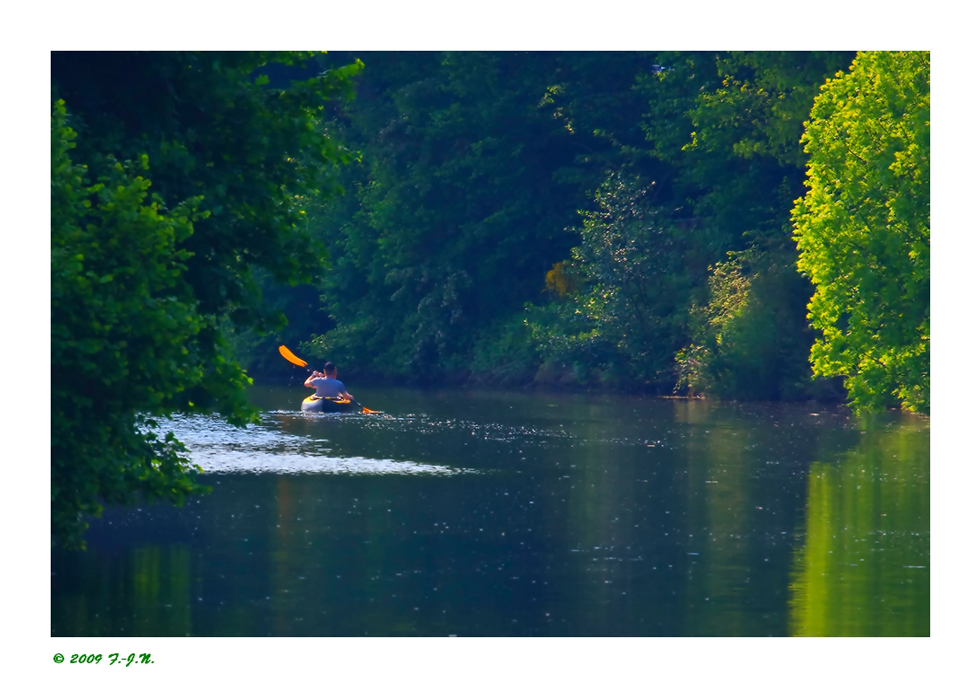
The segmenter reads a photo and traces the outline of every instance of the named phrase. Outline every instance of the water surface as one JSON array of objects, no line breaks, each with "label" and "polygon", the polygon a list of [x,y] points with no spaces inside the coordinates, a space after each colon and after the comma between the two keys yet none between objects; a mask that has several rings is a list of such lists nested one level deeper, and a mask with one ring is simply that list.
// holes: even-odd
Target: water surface
[{"label": "water surface", "polygon": [[256,387],[254,400],[263,410],[260,423],[238,430],[211,416],[176,417],[166,424],[187,444],[213,492],[178,509],[167,506],[109,510],[91,525],[87,552],[52,555],[52,635],[252,636],[652,636],[929,635],[929,421],[897,413],[863,425],[839,409],[818,406],[716,403],[697,400],[464,391],[419,392],[394,388],[357,389],[358,399],[385,414],[333,416],[300,413],[302,387]]}]

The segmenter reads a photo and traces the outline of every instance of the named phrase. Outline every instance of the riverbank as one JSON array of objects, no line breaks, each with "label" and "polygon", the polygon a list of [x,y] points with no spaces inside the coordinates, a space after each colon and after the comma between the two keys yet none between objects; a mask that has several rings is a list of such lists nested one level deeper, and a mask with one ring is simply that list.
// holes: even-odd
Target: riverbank
[{"label": "riverbank", "polygon": [[[596,393],[627,396],[644,396],[653,398],[676,399],[681,398],[723,401],[749,401],[799,403],[814,403],[825,406],[847,404],[847,394],[840,379],[811,380],[808,393],[797,393],[781,398],[729,398],[704,394],[679,394],[670,385],[664,384],[615,382],[593,375],[586,377],[574,370],[543,366],[533,377],[510,378],[469,371],[443,374],[429,378],[372,374],[356,369],[347,374],[341,365],[341,380],[352,389],[362,386],[388,385],[411,389],[509,390],[538,391],[575,395]],[[284,368],[281,373],[265,372],[251,376],[255,384],[291,384],[302,385],[308,374],[305,370]]]}]

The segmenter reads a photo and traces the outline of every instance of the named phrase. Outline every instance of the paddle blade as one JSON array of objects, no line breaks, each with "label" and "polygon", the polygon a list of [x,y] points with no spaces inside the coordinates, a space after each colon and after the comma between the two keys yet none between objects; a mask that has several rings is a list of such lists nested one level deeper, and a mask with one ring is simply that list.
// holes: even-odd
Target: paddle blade
[{"label": "paddle blade", "polygon": [[307,363],[295,355],[287,348],[283,345],[280,345],[278,349],[281,355],[286,359],[296,365],[303,367],[307,367]]}]

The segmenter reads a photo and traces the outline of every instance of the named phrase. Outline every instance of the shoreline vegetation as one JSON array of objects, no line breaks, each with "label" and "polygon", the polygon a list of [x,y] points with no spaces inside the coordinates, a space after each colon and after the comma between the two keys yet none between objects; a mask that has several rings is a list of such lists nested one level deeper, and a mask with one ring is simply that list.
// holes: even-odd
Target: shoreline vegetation
[{"label": "shoreline vegetation", "polygon": [[[624,397],[637,396],[666,399],[724,402],[737,400],[688,391],[684,394],[660,392],[649,385],[635,385],[631,387],[616,387],[607,385],[600,381],[579,381],[571,371],[557,377],[537,378],[522,382],[506,381],[481,377],[475,373],[444,377],[437,382],[428,382],[392,379],[374,379],[365,375],[344,376],[345,382],[353,388],[364,386],[371,388],[377,386],[387,386],[420,391],[447,389],[523,392],[538,392],[575,395],[598,394]],[[804,398],[757,401],[762,402],[794,404],[813,404],[848,409],[847,394],[840,379],[826,380],[825,393]],[[251,377],[252,384],[257,386],[295,384],[299,393],[306,393],[302,388],[304,376],[288,371]]]}]

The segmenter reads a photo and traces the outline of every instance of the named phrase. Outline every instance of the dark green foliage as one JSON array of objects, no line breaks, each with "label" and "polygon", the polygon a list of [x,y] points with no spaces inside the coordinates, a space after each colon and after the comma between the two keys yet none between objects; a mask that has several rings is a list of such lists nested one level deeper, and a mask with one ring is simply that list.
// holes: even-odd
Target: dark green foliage
[{"label": "dark green foliage", "polygon": [[800,139],[808,110],[822,82],[851,59],[850,53],[674,53],[657,56],[664,69],[641,77],[638,89],[651,99],[645,126],[656,156],[674,165],[674,179],[669,196],[660,199],[665,207],[695,223],[699,257],[708,258],[703,267],[688,262],[687,270],[704,270],[692,286],[689,340],[677,353],[679,387],[729,398],[779,399],[796,398],[812,391],[805,382],[805,353],[814,338],[805,325],[804,306],[811,289],[796,272],[788,218],[794,200],[802,194],[804,155]]},{"label": "dark green foliage", "polygon": [[[320,340],[322,351],[387,375],[412,378],[449,377],[468,370],[475,342],[482,330],[493,327],[542,291],[544,273],[565,255],[575,240],[562,229],[574,216],[577,195],[557,181],[557,171],[573,164],[576,153],[570,135],[543,100],[555,71],[555,55],[542,53],[450,53],[439,56],[406,54],[399,57],[418,70],[400,70],[404,82],[387,82],[387,90],[354,102],[348,114],[347,142],[362,151],[362,167],[352,173],[358,204],[350,215],[325,217],[320,226],[335,261],[324,295],[339,326]],[[361,90],[376,93],[370,58]]]},{"label": "dark green foliage", "polygon": [[706,304],[692,306],[690,343],[677,353],[679,377],[677,387],[705,393],[716,397],[749,400],[798,399],[817,394],[819,390],[809,383],[810,372],[806,352],[813,339],[804,318],[805,303],[812,290],[792,265],[793,254],[767,253],[753,248],[730,254],[728,259],[713,266],[708,280],[709,296]]},{"label": "dark green foliage", "polygon": [[575,154],[574,165],[560,170],[560,179],[574,182],[582,194],[581,201],[589,202],[598,185],[612,170],[621,170],[651,178],[666,179],[668,168],[658,159],[648,154],[648,145],[642,123],[648,103],[636,86],[638,75],[649,72],[655,59],[654,54],[642,52],[574,52],[555,54],[553,85],[549,87],[541,103],[563,128]]},{"label": "dark green foliage", "polygon": [[716,251],[718,261],[730,250],[741,250],[763,237],[787,237],[787,216],[794,199],[804,192],[804,154],[800,140],[805,120],[820,84],[851,61],[854,53],[766,52],[758,53],[664,53],[656,57],[662,69],[639,77],[637,89],[648,98],[649,108],[642,121],[655,156],[674,166],[670,197],[660,200],[685,217],[701,219],[705,245]]},{"label": "dark green foliage", "polygon": [[[323,294],[336,327],[316,339],[315,351],[348,360],[352,369],[394,379],[599,382],[669,392],[675,388],[748,398],[794,398],[809,392],[802,366],[813,337],[804,320],[809,287],[796,273],[788,211],[804,190],[803,122],[821,82],[849,62],[853,53],[384,53],[371,55],[355,101],[335,122],[347,146],[360,152],[360,164],[346,173],[354,194],[313,221],[336,259]],[[752,285],[735,291],[745,303],[734,309],[725,302],[735,283],[729,277],[745,269]],[[595,197],[578,227],[561,231]],[[728,255],[740,256],[738,270],[723,267]]]},{"label": "dark green foliage", "polygon": [[243,374],[229,361],[211,357],[192,342],[206,326],[206,317],[195,309],[188,287],[182,280],[189,254],[177,246],[192,233],[199,197],[164,213],[158,198],[148,199],[149,181],[139,175],[147,164],[116,163],[109,157],[92,185],[83,166],[73,164],[69,155],[75,133],[65,125],[65,107],[59,101],[52,122],[52,373],[55,394],[52,399],[52,526],[54,535],[67,545],[78,545],[84,526],[79,514],[99,514],[102,503],[128,503],[138,496],[180,501],[195,489],[186,473],[190,466],[173,436],[158,438],[140,412],[172,407],[176,397],[195,387],[222,387],[221,396],[239,418],[244,419]]},{"label": "dark green foliage", "polygon": [[648,197],[654,193],[655,185],[616,173],[605,182],[596,196],[595,210],[584,211],[580,229],[581,244],[572,250],[572,266],[581,284],[574,297],[575,306],[593,326],[595,338],[604,342],[606,350],[616,350],[615,358],[606,362],[588,361],[624,377],[647,383],[667,393],[673,388],[673,355],[686,339],[687,305],[694,285],[688,263],[701,261],[693,227],[680,221],[671,221]]},{"label": "dark green foliage", "polygon": [[543,358],[534,341],[528,311],[519,311],[508,320],[500,320],[496,327],[486,329],[480,332],[473,345],[473,355],[470,367],[472,374],[467,381],[493,385],[515,385],[524,386],[534,382],[535,374],[543,362]]},{"label": "dark green foliage", "polygon": [[332,327],[334,322],[324,307],[319,288],[322,277],[318,274],[313,277],[311,283],[294,285],[275,283],[268,275],[257,278],[264,309],[282,314],[281,324],[272,333],[264,333],[260,330],[235,328],[228,317],[222,319],[222,332],[232,346],[236,358],[253,378],[269,380],[276,379],[291,379],[304,374],[302,369],[286,363],[278,352],[278,346],[284,343],[301,355],[309,355],[309,348],[306,344],[311,337]]},{"label": "dark green foliage", "polygon": [[[596,209],[582,213],[582,224],[574,229],[581,241],[567,267],[548,273],[549,286],[562,297],[547,310],[531,309],[532,340],[549,369],[595,369],[591,375],[621,387],[639,386],[666,393],[677,387],[734,398],[797,398],[806,392],[806,351],[813,340],[805,322],[805,304],[811,290],[796,272],[788,216],[793,200],[803,192],[803,151],[799,141],[806,112],[822,80],[850,58],[846,54],[808,53],[671,53],[657,55],[633,73],[628,110],[639,117],[631,128],[606,111],[604,115],[631,144],[627,145],[597,126],[595,141],[600,145],[617,142],[604,157],[613,171],[596,196]],[[569,274],[578,285],[570,295],[565,294]],[[562,112],[584,107],[573,101],[562,105]],[[644,131],[646,139],[637,141],[636,130]],[[645,99],[645,108],[636,109],[637,99]]]},{"label": "dark green foliage", "polygon": [[80,133],[79,159],[84,160],[111,153],[121,160],[149,156],[155,192],[169,205],[202,195],[201,209],[211,213],[182,247],[191,253],[186,280],[194,290],[200,312],[209,314],[230,313],[236,324],[271,324],[274,314],[260,311],[252,266],[259,266],[277,281],[300,283],[321,265],[322,254],[311,241],[297,199],[337,190],[336,180],[325,175],[344,154],[318,123],[329,100],[350,91],[348,79],[358,69],[350,67],[280,89],[270,87],[256,70],[272,62],[294,64],[313,55],[236,52],[230,53],[98,53],[52,53],[52,79],[55,96],[65,100],[74,128]]},{"label": "dark green foliage", "polygon": [[52,122],[52,373],[56,394],[52,401],[52,534],[68,547],[82,545],[83,514],[98,514],[103,504],[162,498],[178,503],[195,490],[181,445],[172,436],[156,437],[152,417],[187,410],[216,410],[238,425],[253,416],[244,394],[249,380],[231,352],[225,333],[248,325],[263,330],[281,319],[260,304],[257,270],[274,280],[299,283],[324,268],[323,251],[312,242],[301,212],[312,196],[336,191],[333,169],[345,157],[317,123],[328,100],[349,91],[348,79],[357,67],[275,89],[255,70],[273,60],[289,65],[308,56],[235,53],[53,53],[52,80],[56,100]]}]

